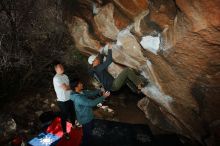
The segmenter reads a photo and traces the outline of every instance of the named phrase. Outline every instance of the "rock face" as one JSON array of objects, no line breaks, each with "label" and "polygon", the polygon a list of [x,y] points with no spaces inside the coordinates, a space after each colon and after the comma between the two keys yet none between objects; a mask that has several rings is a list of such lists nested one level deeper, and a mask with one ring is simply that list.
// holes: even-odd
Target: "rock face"
[{"label": "rock face", "polygon": [[[81,51],[85,53],[90,53],[95,52],[92,50],[98,51],[99,47],[100,47],[100,43],[96,40],[91,37],[88,32],[88,24],[82,19],[78,17],[74,17],[73,19],[73,23],[71,23],[67,26],[70,28],[70,32],[73,37],[75,41],[76,45],[80,50]],[[91,48],[91,50],[88,50],[88,48]]]},{"label": "rock face", "polygon": [[218,27],[220,24],[220,17],[219,15],[220,11],[219,7],[220,8],[219,4],[220,4],[219,0],[214,0],[210,2],[208,1],[188,1],[176,0],[176,2],[178,6],[181,10],[187,17],[191,23],[193,28],[192,30],[194,31],[198,31],[204,29],[205,29],[210,26],[214,26]]},{"label": "rock face", "polygon": [[144,11],[146,11],[148,8],[148,1],[144,0],[141,0],[137,1],[133,0],[129,2],[125,0],[114,0],[115,5],[120,9],[122,13],[125,13],[123,14],[127,16],[131,19],[134,19],[136,17],[141,13]]},{"label": "rock face", "polygon": [[114,6],[111,4],[106,4],[108,5],[104,6],[94,18],[96,24],[98,29],[104,36],[113,40],[115,40],[119,31],[115,24],[115,22],[113,16],[114,10]]},{"label": "rock face", "polygon": [[130,33],[129,29],[124,29],[118,33],[117,40],[117,44],[115,48],[113,50],[113,58],[118,61],[116,61],[116,62],[127,66],[133,68],[137,69],[142,65],[144,64],[146,59],[145,58],[142,53],[140,44],[138,42],[135,37],[135,36]]},{"label": "rock face", "polygon": [[[219,128],[220,124],[212,124],[220,120],[220,99],[219,101],[220,89],[219,85],[220,81],[219,73],[220,53],[220,0],[206,1],[176,0],[175,2],[171,0],[166,1],[158,0],[147,0],[134,1],[114,0],[113,3],[104,1],[97,15],[93,17],[96,25],[92,25],[93,29],[97,31],[95,34],[99,33],[106,37],[103,42],[111,40],[115,41],[116,46],[113,50],[114,65],[123,65],[141,71],[144,76],[150,80],[150,84],[146,88],[142,90],[146,97],[141,100],[137,105],[145,112],[146,116],[152,123],[165,130],[177,133],[202,142],[204,137],[208,138],[207,141],[218,142],[214,140],[219,133],[212,129]],[[88,54],[97,53],[103,41],[95,38],[93,33],[88,31],[90,26],[81,18],[73,16],[73,20],[68,22],[69,29],[76,44],[81,51]],[[144,50],[140,44],[141,38],[145,36],[156,36],[160,38],[160,45],[159,49],[155,54],[147,50]],[[117,66],[110,69],[114,76],[119,74],[121,67]]]}]

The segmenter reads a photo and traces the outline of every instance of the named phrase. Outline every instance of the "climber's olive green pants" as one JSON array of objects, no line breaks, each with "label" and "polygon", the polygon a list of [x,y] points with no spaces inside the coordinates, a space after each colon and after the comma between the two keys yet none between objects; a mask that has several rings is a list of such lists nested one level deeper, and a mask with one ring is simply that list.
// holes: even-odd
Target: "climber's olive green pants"
[{"label": "climber's olive green pants", "polygon": [[134,71],[128,68],[124,69],[118,76],[118,77],[114,79],[112,86],[112,91],[117,91],[125,84],[128,79],[137,86],[141,83],[141,81],[139,77],[134,73]]}]

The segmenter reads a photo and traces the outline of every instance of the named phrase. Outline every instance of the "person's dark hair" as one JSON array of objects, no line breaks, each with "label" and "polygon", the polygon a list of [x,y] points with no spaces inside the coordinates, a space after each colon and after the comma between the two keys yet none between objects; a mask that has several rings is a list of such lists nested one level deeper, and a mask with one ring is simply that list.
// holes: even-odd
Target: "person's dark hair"
[{"label": "person's dark hair", "polygon": [[58,61],[54,61],[53,64],[53,65],[55,69],[58,64],[62,64],[62,63]]},{"label": "person's dark hair", "polygon": [[70,88],[73,90],[76,88],[74,87],[78,87],[76,86],[81,82],[80,79],[76,78],[76,79],[71,80],[70,84]]}]

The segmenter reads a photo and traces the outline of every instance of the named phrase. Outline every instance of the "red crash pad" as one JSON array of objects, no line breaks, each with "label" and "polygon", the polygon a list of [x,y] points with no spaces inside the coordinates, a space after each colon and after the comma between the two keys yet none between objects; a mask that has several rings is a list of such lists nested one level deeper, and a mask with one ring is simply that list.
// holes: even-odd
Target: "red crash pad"
[{"label": "red crash pad", "polygon": [[61,137],[61,138],[57,144],[56,146],[79,146],[81,144],[82,136],[82,128],[78,128],[74,129],[70,128],[72,127],[72,124],[68,122],[67,123],[67,132],[70,132],[70,135],[71,139],[70,140],[66,140],[63,136],[63,133],[61,125],[61,120],[60,118],[56,118],[47,129],[46,132],[53,134],[59,137]]}]

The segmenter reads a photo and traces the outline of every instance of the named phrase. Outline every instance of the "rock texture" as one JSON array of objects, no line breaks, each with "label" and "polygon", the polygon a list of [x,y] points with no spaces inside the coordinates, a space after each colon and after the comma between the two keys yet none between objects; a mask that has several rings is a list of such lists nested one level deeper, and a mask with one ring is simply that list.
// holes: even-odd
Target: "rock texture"
[{"label": "rock texture", "polygon": [[125,0],[114,0],[115,5],[120,9],[122,13],[125,13],[123,14],[127,16],[131,19],[135,19],[135,17],[136,17],[141,13],[144,11],[146,11],[148,9],[148,5],[149,5],[148,1],[144,0],[138,0],[140,1],[133,0],[129,2]]},{"label": "rock texture", "polygon": [[[72,21],[74,22],[72,23],[71,23],[67,26],[70,28],[70,32],[73,37],[75,41],[76,46],[80,49],[80,51],[84,52],[85,53],[91,53],[97,51],[98,51],[99,47],[100,47],[100,43],[96,40],[92,38],[88,31],[88,24],[82,19],[78,17],[74,17]],[[88,48],[91,48],[91,50],[88,50]],[[96,51],[93,51],[94,50]]]},{"label": "rock texture", "polygon": [[127,66],[133,68],[137,69],[142,65],[144,64],[146,59],[145,58],[142,53],[140,44],[139,44],[134,35],[130,33],[129,29],[125,29],[121,31],[118,34],[117,40],[117,44],[113,50],[113,57],[116,62]]},{"label": "rock texture", "polygon": [[114,8],[113,4],[109,3],[111,4],[108,4],[102,8],[99,12],[94,18],[96,24],[98,28],[98,29],[104,36],[113,40],[115,40],[119,31],[115,24],[114,17],[113,19]]},{"label": "rock texture", "polygon": [[219,15],[220,11],[219,7],[220,8],[219,4],[220,4],[219,0],[207,1],[202,0],[200,1],[188,1],[176,0],[176,2],[178,6],[181,10],[187,17],[190,21],[191,23],[193,28],[192,31],[198,31],[206,28],[212,26],[219,26],[220,24],[220,17]]},{"label": "rock texture", "polygon": [[[215,129],[219,128],[220,124],[212,124],[220,120],[220,102],[219,98],[220,86],[219,66],[220,60],[220,0],[207,1],[201,0],[197,1],[185,0],[168,1],[156,0],[144,0],[136,1],[114,0],[113,2],[103,1],[99,12],[87,23],[81,18],[73,16],[71,21],[68,22],[68,27],[77,46],[82,52],[89,54],[98,53],[100,45],[110,40],[115,41],[116,46],[113,50],[114,65],[121,65],[130,67],[135,69],[141,71],[144,76],[150,80],[150,84],[142,91],[147,95],[137,105],[145,112],[146,116],[151,122],[164,130],[184,135],[190,138],[195,139],[203,143],[204,141],[211,145],[209,142],[218,143],[217,138],[219,134]],[[156,55],[143,49],[140,44],[141,38],[147,35],[160,36],[160,48]],[[116,77],[120,68],[112,67],[110,70]],[[96,38],[96,33],[105,36],[103,39]],[[94,33],[88,31],[88,27],[93,27]],[[90,26],[86,24],[94,21],[95,25]]]}]

